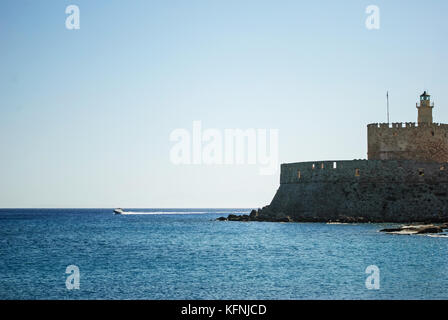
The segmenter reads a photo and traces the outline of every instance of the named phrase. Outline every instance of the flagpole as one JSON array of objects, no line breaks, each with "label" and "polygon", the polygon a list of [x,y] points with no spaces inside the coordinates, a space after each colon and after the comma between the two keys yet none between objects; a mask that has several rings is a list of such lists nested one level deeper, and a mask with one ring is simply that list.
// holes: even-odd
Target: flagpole
[{"label": "flagpole", "polygon": [[387,92],[387,96],[386,94],[387,98],[387,122],[389,125],[389,99],[388,90]]}]

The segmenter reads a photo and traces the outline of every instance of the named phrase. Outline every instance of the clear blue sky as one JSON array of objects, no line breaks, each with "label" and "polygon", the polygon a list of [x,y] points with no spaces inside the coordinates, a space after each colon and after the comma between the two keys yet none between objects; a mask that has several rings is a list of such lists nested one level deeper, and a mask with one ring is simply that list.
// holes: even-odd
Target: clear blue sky
[{"label": "clear blue sky", "polygon": [[[105,1],[39,1],[3,0],[0,5],[0,207],[260,207],[270,202],[279,184],[279,172],[271,176],[259,176],[257,166],[175,166],[169,161],[170,133],[175,128],[191,129],[193,120],[201,120],[204,128],[279,128],[279,162],[367,158],[366,124],[386,120],[385,93],[390,90],[392,121],[416,121],[415,101],[424,89],[428,89],[436,104],[434,115],[436,122],[448,122],[447,60],[448,1],[277,1],[251,0]],[[70,3],[80,7],[80,30],[67,30],[65,9]],[[365,29],[366,7],[372,4],[380,7],[380,30]]]}]

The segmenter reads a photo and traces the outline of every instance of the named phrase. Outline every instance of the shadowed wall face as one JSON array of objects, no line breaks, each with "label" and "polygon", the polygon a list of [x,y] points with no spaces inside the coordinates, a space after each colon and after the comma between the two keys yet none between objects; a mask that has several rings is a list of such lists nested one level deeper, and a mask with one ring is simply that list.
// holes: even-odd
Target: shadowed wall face
[{"label": "shadowed wall face", "polygon": [[445,222],[448,218],[448,168],[447,163],[421,162],[410,160],[354,160],[350,161],[337,161],[309,162],[282,164],[281,171],[281,184],[271,204],[258,212],[259,219],[265,219],[269,221],[287,217],[289,221],[325,222],[330,221],[361,222]]}]

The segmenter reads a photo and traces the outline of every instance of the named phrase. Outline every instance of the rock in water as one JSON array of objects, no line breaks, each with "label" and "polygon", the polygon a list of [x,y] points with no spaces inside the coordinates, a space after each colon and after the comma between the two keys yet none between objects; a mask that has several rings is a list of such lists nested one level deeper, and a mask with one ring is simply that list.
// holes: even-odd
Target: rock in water
[{"label": "rock in water", "polygon": [[229,216],[227,218],[228,221],[250,221],[250,216],[248,215],[239,215],[229,214]]},{"label": "rock in water", "polygon": [[253,220],[257,218],[258,214],[259,213],[255,210],[252,210],[249,216],[251,220],[252,219]]},{"label": "rock in water", "polygon": [[431,225],[413,225],[403,226],[396,228],[388,228],[380,230],[380,232],[384,232],[392,234],[401,234],[406,235],[417,234],[438,233],[439,233],[443,232],[443,228],[440,226],[438,226],[430,224]]},{"label": "rock in water", "polygon": [[428,227],[423,227],[417,231],[418,234],[435,233],[439,233],[443,232],[443,229],[439,226],[426,226]]}]

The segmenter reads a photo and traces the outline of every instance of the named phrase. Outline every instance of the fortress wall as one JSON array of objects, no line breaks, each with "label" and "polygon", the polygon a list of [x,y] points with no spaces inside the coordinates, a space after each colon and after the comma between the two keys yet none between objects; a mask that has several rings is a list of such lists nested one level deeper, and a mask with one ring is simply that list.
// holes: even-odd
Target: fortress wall
[{"label": "fortress wall", "polygon": [[448,125],[444,124],[432,123],[428,124],[424,123],[393,123],[391,124],[383,123],[368,124],[368,159],[387,160],[412,159],[420,161],[448,162]]},{"label": "fortress wall", "polygon": [[286,164],[281,164],[280,184],[320,182],[347,182],[351,183],[366,182],[400,182],[405,181],[410,182],[421,183],[434,180],[448,182],[448,163],[443,163],[421,162],[410,160],[354,160],[350,161],[324,161],[306,162]]},{"label": "fortress wall", "polygon": [[[342,220],[372,222],[448,222],[448,163],[443,164],[408,160],[354,160],[350,161],[323,161],[283,164],[281,168],[281,183],[270,205],[259,211],[260,218],[284,217],[288,216],[295,221],[321,222]],[[359,176],[354,175],[359,168]],[[332,168],[334,162],[336,162],[336,168]],[[300,171],[300,179],[297,172]]]}]

